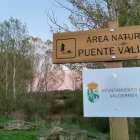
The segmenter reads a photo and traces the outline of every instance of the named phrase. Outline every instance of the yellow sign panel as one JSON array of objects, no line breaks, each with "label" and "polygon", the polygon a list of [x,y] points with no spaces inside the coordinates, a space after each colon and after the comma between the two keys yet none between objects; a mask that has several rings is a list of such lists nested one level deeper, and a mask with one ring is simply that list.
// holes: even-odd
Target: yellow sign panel
[{"label": "yellow sign panel", "polygon": [[76,32],[60,33],[54,34],[53,39],[53,63],[62,63],[79,62],[83,62],[104,61],[110,61],[140,59],[140,26],[134,26],[130,27],[122,27],[111,29],[103,29],[99,30],[83,31]]}]

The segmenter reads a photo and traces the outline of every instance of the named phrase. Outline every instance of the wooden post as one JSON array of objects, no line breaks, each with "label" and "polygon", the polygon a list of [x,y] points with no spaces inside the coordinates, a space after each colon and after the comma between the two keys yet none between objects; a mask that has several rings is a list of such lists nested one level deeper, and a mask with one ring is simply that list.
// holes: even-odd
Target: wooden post
[{"label": "wooden post", "polygon": [[[109,118],[110,126],[110,134],[111,140],[129,140],[128,127],[127,119],[126,117],[122,118],[111,117],[113,118]],[[103,28],[114,28],[119,27],[118,21],[111,21],[103,23]],[[118,68],[122,67],[122,62],[120,61],[116,61],[118,62],[106,62],[106,68]]]}]

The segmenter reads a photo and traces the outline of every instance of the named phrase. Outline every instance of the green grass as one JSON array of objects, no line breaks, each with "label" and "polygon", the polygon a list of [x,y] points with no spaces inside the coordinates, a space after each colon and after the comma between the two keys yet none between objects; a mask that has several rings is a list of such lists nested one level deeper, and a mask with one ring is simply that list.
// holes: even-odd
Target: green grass
[{"label": "green grass", "polygon": [[[2,128],[0,128],[0,140],[37,140],[37,135],[43,132],[43,131],[51,128],[51,125],[47,124],[41,125],[43,124],[39,124],[37,129],[31,130],[21,130],[23,131],[15,130],[11,131],[5,130]],[[78,129],[85,130],[89,132],[93,132],[97,134],[101,134],[104,135],[94,128],[90,128],[87,126],[88,127],[82,126],[77,126],[65,124],[63,122],[63,125],[61,126],[64,130],[69,129]],[[10,118],[0,118],[0,123],[8,122],[9,121],[14,120]],[[109,138],[109,133],[108,136]]]},{"label": "green grass", "polygon": [[9,131],[2,129],[0,129],[0,140],[37,140],[37,137],[36,137],[38,133],[38,130],[30,130],[26,131],[28,130],[24,131],[15,131],[17,130],[13,131]]},{"label": "green grass", "polygon": [[[39,134],[45,130],[51,128],[51,125],[38,125],[38,128],[33,130],[21,130],[23,131],[15,130],[11,131],[5,130],[2,128],[0,128],[0,140],[37,140],[37,135]],[[4,118],[0,118],[0,123],[3,123],[9,121],[14,119]]]},{"label": "green grass", "polygon": [[4,123],[12,120],[14,119],[8,118],[0,118],[0,123]]}]

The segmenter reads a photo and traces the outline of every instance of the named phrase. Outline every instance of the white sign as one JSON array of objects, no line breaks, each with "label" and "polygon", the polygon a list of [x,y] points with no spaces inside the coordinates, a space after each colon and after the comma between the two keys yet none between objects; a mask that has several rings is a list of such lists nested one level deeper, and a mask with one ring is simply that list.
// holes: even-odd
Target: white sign
[{"label": "white sign", "polygon": [[112,69],[103,69],[87,70],[83,70],[83,89],[84,109],[84,117],[140,117],[140,68],[114,68]]}]

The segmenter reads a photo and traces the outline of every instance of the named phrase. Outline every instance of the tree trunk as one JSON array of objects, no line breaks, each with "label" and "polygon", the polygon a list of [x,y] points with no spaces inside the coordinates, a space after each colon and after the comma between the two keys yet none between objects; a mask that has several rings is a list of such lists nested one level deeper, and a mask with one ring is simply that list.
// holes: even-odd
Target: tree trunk
[{"label": "tree trunk", "polygon": [[6,76],[5,74],[6,78],[6,86],[5,84],[6,88],[6,97],[7,99],[8,86],[8,55],[7,51],[8,51],[6,46]]},{"label": "tree trunk", "polygon": [[15,82],[16,69],[15,65],[16,61],[16,55],[14,51],[14,58],[13,71],[13,98],[16,99],[16,94],[15,96],[16,91],[15,86],[16,85]]}]

